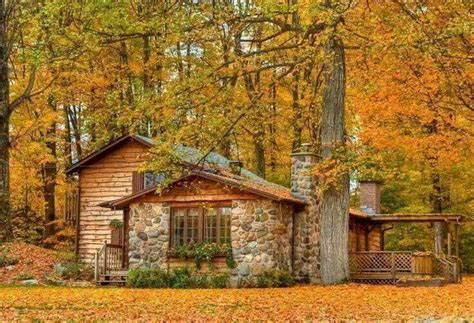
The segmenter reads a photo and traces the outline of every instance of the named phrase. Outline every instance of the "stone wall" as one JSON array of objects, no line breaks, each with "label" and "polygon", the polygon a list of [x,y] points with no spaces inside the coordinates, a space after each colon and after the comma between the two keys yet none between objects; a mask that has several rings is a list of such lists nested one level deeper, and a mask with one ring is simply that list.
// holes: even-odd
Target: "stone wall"
[{"label": "stone wall", "polygon": [[231,234],[233,252],[237,267],[232,271],[233,279],[249,278],[265,271],[277,269],[284,270],[291,272],[292,237],[293,229],[292,219],[293,211],[293,207],[281,203],[265,199],[260,200],[245,200],[233,201],[232,210]]},{"label": "stone wall", "polygon": [[[237,267],[231,271],[235,284],[241,279],[250,278],[262,272],[277,269],[292,272],[291,263],[292,254],[293,214],[293,206],[265,199],[259,200],[243,200],[233,201],[232,206],[231,238],[234,257]],[[169,245],[170,206],[166,203],[135,203],[130,206],[129,257],[130,268],[167,268]]]},{"label": "stone wall", "polygon": [[130,205],[129,258],[129,268],[165,268],[167,264],[167,256],[169,248],[170,220],[170,208],[168,203],[135,203]]},{"label": "stone wall", "polygon": [[294,195],[304,200],[308,203],[305,207],[298,210],[295,214],[295,235],[294,274],[296,280],[315,283],[319,282],[320,276],[320,256],[319,252],[320,246],[320,217],[319,206],[316,189],[316,183],[314,177],[311,173],[313,167],[316,161],[316,156],[312,153],[308,152],[292,153],[291,182],[291,190]]}]

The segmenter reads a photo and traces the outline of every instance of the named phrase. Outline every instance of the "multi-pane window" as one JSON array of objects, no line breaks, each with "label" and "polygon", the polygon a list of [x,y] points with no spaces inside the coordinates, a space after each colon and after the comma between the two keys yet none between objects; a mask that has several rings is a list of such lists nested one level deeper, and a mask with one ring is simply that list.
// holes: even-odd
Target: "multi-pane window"
[{"label": "multi-pane window", "polygon": [[182,208],[172,208],[172,223],[171,238],[172,246],[179,246],[190,243],[194,243],[205,242],[223,244],[230,243],[231,239],[230,235],[231,213],[231,208],[219,206],[206,208],[202,207]]},{"label": "multi-pane window", "polygon": [[207,209],[204,216],[204,241],[206,242],[213,243],[217,243],[217,225],[218,227],[217,219],[218,221],[217,209],[213,208],[209,209]]},{"label": "multi-pane window", "polygon": [[220,218],[219,226],[218,226],[220,231],[219,234],[219,243],[221,244],[230,243],[231,241],[230,233],[231,231],[231,208],[227,207],[223,208],[220,208],[220,215],[219,220]]}]

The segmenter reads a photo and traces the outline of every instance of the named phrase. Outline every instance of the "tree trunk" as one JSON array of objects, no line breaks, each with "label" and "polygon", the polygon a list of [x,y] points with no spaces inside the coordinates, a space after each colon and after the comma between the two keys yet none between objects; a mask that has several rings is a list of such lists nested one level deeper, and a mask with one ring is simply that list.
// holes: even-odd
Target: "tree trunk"
[{"label": "tree trunk", "polygon": [[271,89],[270,98],[271,102],[270,107],[270,122],[269,126],[270,156],[270,167],[272,172],[276,172],[277,160],[276,154],[278,150],[276,138],[276,125],[277,121],[276,120],[277,111],[276,100],[276,86],[277,85],[273,84]]},{"label": "tree trunk", "polygon": [[71,130],[69,114],[69,106],[65,104],[63,107],[64,130],[64,153],[66,157],[66,168],[70,167],[72,164],[73,159],[72,158],[72,149]]},{"label": "tree trunk", "polygon": [[265,178],[266,171],[265,166],[265,149],[263,139],[264,141],[264,132],[261,130],[257,130],[254,141],[255,157],[255,162],[256,160],[255,166],[257,175],[263,178]]},{"label": "tree trunk", "polygon": [[77,108],[75,105],[71,105],[68,111],[70,112],[69,119],[70,117],[70,123],[72,127],[73,131],[75,145],[76,151],[76,157],[79,161],[82,157],[82,146],[81,142],[82,142],[81,138],[82,134],[81,125],[81,111],[79,105]]},{"label": "tree trunk", "polygon": [[[432,209],[433,213],[442,213],[443,209],[443,191],[442,191],[440,175],[437,173],[433,173],[431,177],[432,177],[432,182],[433,192],[431,196]],[[435,234],[435,253],[440,254],[444,252],[444,244],[446,232],[446,224],[441,222],[437,222],[434,224]]]},{"label": "tree trunk", "polygon": [[[349,190],[349,178],[348,173],[337,175],[337,185],[328,187],[322,194],[321,205],[320,241],[321,279],[323,284],[335,284],[344,282],[349,278],[348,245]],[[334,36],[325,44],[325,49],[328,59],[326,66],[323,99],[321,133],[321,155],[324,161],[332,158],[336,149],[344,145],[344,116],[345,94],[345,58],[342,40]]]},{"label": "tree trunk", "polygon": [[298,71],[293,74],[293,83],[291,87],[292,98],[293,120],[293,136],[292,151],[296,151],[301,146],[302,140],[302,132],[303,128],[302,121],[302,108],[299,102],[299,92],[300,72]]},{"label": "tree trunk", "polygon": [[[52,161],[46,163],[44,167],[44,173],[43,177],[44,181],[44,188],[43,186],[45,205],[45,237],[55,234],[55,226],[50,223],[56,220],[55,205],[55,196],[56,180],[57,166],[56,162],[57,158],[56,139],[56,122],[53,121],[47,131],[46,136],[47,141],[46,142],[47,147],[52,157]],[[56,111],[56,103],[51,96],[48,100],[48,104]]]},{"label": "tree trunk", "polygon": [[9,74],[8,65],[8,40],[6,34],[6,24],[5,1],[0,0],[0,242],[8,240],[13,237],[11,220],[9,188],[9,119],[10,115],[9,108]]}]

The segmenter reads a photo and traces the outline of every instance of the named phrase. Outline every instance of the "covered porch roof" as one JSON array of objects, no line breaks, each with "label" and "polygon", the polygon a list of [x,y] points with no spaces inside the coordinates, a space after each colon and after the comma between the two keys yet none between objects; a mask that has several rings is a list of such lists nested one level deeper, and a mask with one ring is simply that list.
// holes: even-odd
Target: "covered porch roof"
[{"label": "covered porch roof", "polygon": [[459,223],[463,221],[464,217],[460,214],[428,213],[424,214],[404,213],[398,213],[394,214],[376,214],[368,216],[368,220],[379,223],[409,223],[432,222],[444,222]]}]

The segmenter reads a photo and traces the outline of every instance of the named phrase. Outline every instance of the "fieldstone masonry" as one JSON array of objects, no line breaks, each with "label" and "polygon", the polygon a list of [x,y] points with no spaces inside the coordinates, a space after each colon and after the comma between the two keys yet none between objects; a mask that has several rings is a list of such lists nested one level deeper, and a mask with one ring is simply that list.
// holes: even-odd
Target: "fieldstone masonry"
[{"label": "fieldstone masonry", "polygon": [[295,212],[295,249],[293,274],[296,280],[314,283],[319,282],[320,276],[320,262],[319,253],[320,245],[319,241],[320,233],[320,220],[319,203],[316,191],[316,182],[314,177],[311,173],[317,157],[314,153],[310,152],[307,145],[303,145],[301,152],[292,154],[291,181],[291,190],[293,195],[302,199],[308,203],[307,206]]},{"label": "fieldstone masonry", "polygon": [[[292,248],[291,244],[293,229],[292,221],[293,207],[282,203],[264,199],[259,200],[234,200],[232,205],[231,236],[233,252],[237,267],[230,272],[235,279],[248,278],[268,270],[277,269],[291,271],[291,256]],[[167,203],[135,203],[130,206],[129,257],[130,268],[166,268],[169,246],[170,207]]]},{"label": "fieldstone masonry", "polygon": [[291,245],[293,228],[292,223],[292,218],[293,208],[285,204],[269,200],[264,199],[260,200],[239,200],[233,201],[232,210],[231,235],[233,252],[237,267],[232,271],[232,275],[237,279],[250,277],[266,271],[275,269],[284,270],[291,272],[291,255],[292,249]]},{"label": "fieldstone masonry", "polygon": [[169,250],[170,208],[168,203],[135,203],[130,205],[129,258],[129,268],[135,268],[139,267],[144,268],[162,268],[166,267],[168,251]]},{"label": "fieldstone masonry", "polygon": [[[231,241],[236,268],[230,271],[234,282],[255,276],[265,271],[277,269],[292,272],[297,280],[315,283],[319,281],[320,275],[319,246],[319,205],[316,193],[314,176],[310,172],[317,158],[312,152],[304,151],[292,155],[291,184],[292,193],[308,203],[305,207],[297,207],[268,199],[246,200],[233,200],[232,205],[231,230]],[[168,203],[134,203],[130,205],[129,260],[130,268],[142,267],[147,268],[166,268],[168,259],[170,228],[170,207]],[[292,265],[292,252],[295,260]]]}]

